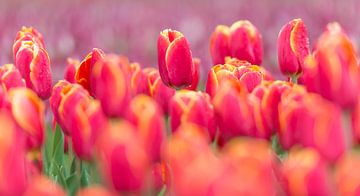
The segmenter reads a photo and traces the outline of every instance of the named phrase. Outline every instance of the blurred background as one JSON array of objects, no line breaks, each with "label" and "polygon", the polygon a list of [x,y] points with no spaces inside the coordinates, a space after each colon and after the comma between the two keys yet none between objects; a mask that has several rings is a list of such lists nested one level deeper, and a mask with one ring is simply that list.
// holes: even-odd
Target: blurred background
[{"label": "blurred background", "polygon": [[62,78],[67,57],[83,59],[92,48],[97,47],[108,53],[124,54],[134,61],[141,63],[143,67],[156,66],[157,62],[156,44],[158,33],[165,28],[170,28],[178,30],[184,33],[191,45],[193,56],[201,58],[202,62],[202,76],[204,77],[212,64],[209,52],[209,39],[212,32],[218,24],[230,25],[234,22],[241,19],[248,19],[257,27],[263,36],[264,50],[264,57],[263,66],[275,73],[279,73],[277,66],[276,41],[278,33],[282,25],[294,18],[302,18],[307,26],[310,34],[310,43],[313,44],[328,22],[338,21],[349,35],[358,48],[360,40],[360,22],[358,13],[360,6],[360,0],[238,0],[184,0],[180,1],[160,0],[110,0],[102,1],[80,0],[62,0],[58,1],[44,0],[0,0],[0,64],[12,63],[12,45],[17,31],[23,26],[33,26],[41,32],[45,40],[45,44],[50,56],[55,81]]}]

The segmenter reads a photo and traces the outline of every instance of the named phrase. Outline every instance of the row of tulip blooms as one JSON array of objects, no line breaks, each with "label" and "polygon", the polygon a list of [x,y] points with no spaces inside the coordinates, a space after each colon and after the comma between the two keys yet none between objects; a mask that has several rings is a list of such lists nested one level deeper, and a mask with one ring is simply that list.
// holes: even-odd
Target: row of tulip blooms
[{"label": "row of tulip blooms", "polygon": [[[95,47],[81,62],[75,59],[68,59],[64,79],[52,85],[50,61],[42,36],[36,29],[23,27],[17,34],[13,45],[14,63],[0,66],[0,175],[0,195],[29,195],[75,195],[158,194],[178,195],[360,195],[360,187],[360,155],[356,150],[356,145],[360,143],[360,130],[359,63],[353,44],[338,23],[329,24],[310,50],[307,28],[301,19],[294,19],[281,28],[278,38],[278,61],[281,72],[288,77],[288,81],[275,80],[269,71],[260,66],[262,62],[262,38],[256,27],[248,21],[239,21],[230,26],[218,25],[212,35],[210,41],[210,52],[214,65],[208,73],[204,92],[198,87],[200,60],[193,57],[187,40],[181,32],[168,29],[161,32],[157,41],[158,69],[152,67],[144,68],[124,56],[105,53]],[[45,120],[46,108],[50,108],[53,118],[53,131],[46,131]],[[76,181],[95,177],[97,172],[101,176],[92,183],[76,183]],[[68,172],[69,163],[58,157],[74,157]],[[79,165],[85,167],[85,163],[96,166],[78,170]],[[50,140],[54,141],[50,150],[48,144]]]}]

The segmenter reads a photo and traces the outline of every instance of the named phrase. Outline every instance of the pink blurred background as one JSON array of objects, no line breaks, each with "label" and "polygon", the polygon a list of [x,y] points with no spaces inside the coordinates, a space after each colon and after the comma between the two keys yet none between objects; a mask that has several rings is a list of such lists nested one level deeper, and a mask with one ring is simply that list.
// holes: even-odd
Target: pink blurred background
[{"label": "pink blurred background", "polygon": [[54,80],[61,79],[67,57],[73,57],[81,59],[94,47],[100,48],[107,52],[123,54],[129,57],[131,61],[136,61],[141,63],[143,67],[150,66],[156,66],[157,61],[156,44],[158,33],[165,28],[171,28],[183,32],[190,42],[194,57],[200,57],[202,61],[202,75],[204,76],[211,65],[211,60],[209,52],[209,38],[211,33],[215,28],[217,24],[224,24],[229,25],[240,19],[248,19],[259,29],[263,37],[265,57],[263,65],[271,71],[278,74],[276,51],[276,38],[281,26],[293,18],[301,17],[307,26],[310,33],[310,40],[312,44],[328,22],[338,21],[358,47],[360,40],[360,24],[358,12],[360,8],[360,0],[274,0],[210,0],[206,1],[198,0],[171,1],[165,0],[143,0],[139,1],[123,0],[92,1],[88,0],[61,0],[57,1],[43,0],[0,0],[0,64],[12,62],[11,48],[16,32],[23,26],[32,26],[38,29],[44,36],[45,44],[50,56],[54,73]]}]

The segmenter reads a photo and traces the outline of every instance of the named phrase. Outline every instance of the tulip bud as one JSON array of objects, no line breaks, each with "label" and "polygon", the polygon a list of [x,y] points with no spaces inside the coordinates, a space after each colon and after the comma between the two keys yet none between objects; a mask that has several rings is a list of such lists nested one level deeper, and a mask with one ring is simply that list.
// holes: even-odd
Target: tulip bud
[{"label": "tulip bud", "polygon": [[76,59],[68,58],[67,61],[67,63],[64,74],[64,79],[71,83],[76,83],[75,76],[77,68],[80,64],[80,62]]},{"label": "tulip bud", "polygon": [[317,151],[310,148],[303,149],[295,149],[291,150],[288,156],[285,160],[282,167],[282,172],[284,180],[284,190],[287,195],[332,195],[332,187],[331,189],[329,170],[325,162],[317,152]]},{"label": "tulip bud", "polygon": [[230,30],[228,26],[222,25],[218,25],[215,30],[212,34],[210,40],[210,52],[213,62],[214,65],[220,64],[224,64],[225,62],[225,57],[230,56],[231,56],[230,45],[231,43],[229,42],[230,36]]},{"label": "tulip bud", "polygon": [[127,78],[124,71],[120,67],[121,63],[119,58],[116,56],[109,55],[98,61],[93,68],[91,76],[92,87],[93,93],[96,98],[100,100],[102,108],[107,116],[120,116],[124,115],[125,110],[128,104],[130,96],[130,91]]},{"label": "tulip bud", "polygon": [[94,66],[100,59],[104,58],[105,54],[101,49],[95,48],[94,48],[77,67],[75,75],[75,79],[77,83],[81,85],[91,94],[92,94],[91,86],[90,82],[90,78],[92,73],[92,70]]},{"label": "tulip bud", "polygon": [[360,157],[358,153],[359,152],[350,152],[344,156],[336,163],[335,170],[335,183],[338,195],[359,195],[360,193],[360,173],[358,169],[355,169],[360,167]]},{"label": "tulip bud", "polygon": [[99,163],[100,170],[106,182],[112,187],[118,191],[131,192],[140,192],[144,186],[144,180],[149,167],[149,160],[144,148],[141,144],[140,139],[137,137],[135,128],[132,125],[125,121],[119,121],[117,122],[112,122],[107,130],[103,132],[98,141],[97,146],[97,160]]},{"label": "tulip bud", "polygon": [[62,187],[57,184],[46,177],[44,176],[38,176],[33,179],[32,179],[30,184],[28,186],[24,194],[24,196],[46,196],[50,195],[57,196],[64,196],[67,194],[66,193],[62,188]]},{"label": "tulip bud", "polygon": [[158,70],[157,70],[153,68],[144,68],[143,71],[142,82],[142,86],[138,89],[142,89],[143,93],[144,93],[150,96],[155,99],[158,104],[160,105],[166,115],[167,112],[168,114],[169,102],[171,98],[175,93],[175,90],[166,86],[161,79]]},{"label": "tulip bud", "polygon": [[356,104],[356,100],[359,93],[359,75],[358,60],[354,46],[339,24],[335,23],[332,23],[327,26],[327,29],[319,38],[315,47],[315,51],[311,57],[307,58],[304,65],[304,73],[301,80],[308,90],[320,94],[325,98],[345,108],[352,108]]},{"label": "tulip bud", "polygon": [[27,184],[26,172],[24,163],[25,159],[25,142],[23,132],[20,131],[18,126],[14,119],[13,120],[12,114],[5,109],[1,109],[0,112],[0,176],[0,195],[21,195],[25,189]]},{"label": "tulip bud", "polygon": [[15,55],[16,59],[15,60],[15,65],[19,70],[22,76],[25,80],[27,88],[30,88],[36,92],[41,99],[46,99],[51,95],[52,77],[51,73],[50,60],[48,54],[45,49],[40,46],[34,42],[30,41],[23,41],[19,49]]},{"label": "tulip bud", "polygon": [[230,28],[230,39],[229,37],[231,56],[235,57],[241,60],[246,60],[253,64],[260,65],[262,62],[263,55],[262,38],[260,34],[254,25],[250,22],[246,20],[241,20],[234,23]]},{"label": "tulip bud", "polygon": [[127,115],[127,119],[137,127],[138,134],[148,153],[153,161],[160,161],[160,153],[166,139],[166,135],[165,124],[163,114],[161,109],[156,102],[152,98],[145,95],[138,95],[131,100],[129,108]]},{"label": "tulip bud", "polygon": [[194,68],[193,77],[192,83],[189,87],[185,88],[189,90],[193,90],[195,91],[197,89],[199,81],[200,73],[199,74],[200,64],[200,59],[196,58],[194,58],[193,61]]},{"label": "tulip bud", "polygon": [[306,147],[313,147],[326,159],[332,161],[336,160],[346,149],[345,132],[342,126],[341,119],[341,111],[339,107],[324,99],[320,96],[316,94],[306,93],[299,93],[291,89],[283,93],[284,98],[283,98],[279,105],[279,119],[280,123],[279,140],[283,147],[283,148],[287,149],[296,143],[299,143]]},{"label": "tulip bud", "polygon": [[219,174],[221,165],[217,157],[212,153],[208,143],[209,143],[209,139],[205,130],[198,126],[190,123],[186,123],[181,125],[178,129],[172,136],[165,149],[165,158],[169,164],[172,176],[171,175],[170,195],[207,195],[211,190],[213,185],[212,184]]},{"label": "tulip bud", "polygon": [[170,109],[170,114],[171,126],[172,132],[175,132],[178,127],[183,123],[187,122],[196,124],[205,128],[208,132],[211,139],[215,139],[216,130],[216,126],[214,108],[211,103],[210,98],[206,93],[184,90],[182,91],[178,91],[172,98],[169,105]]},{"label": "tulip bud", "polygon": [[254,135],[253,131],[254,125],[252,116],[252,112],[250,106],[248,102],[248,94],[244,86],[240,85],[237,83],[233,84],[230,82],[225,82],[220,86],[219,90],[215,96],[212,101],[214,106],[219,126],[220,139],[226,141],[233,137],[243,135],[250,136]]},{"label": "tulip bud", "polygon": [[217,26],[214,32],[211,37],[210,42],[210,51],[212,58],[214,64],[225,64],[225,58],[229,56],[238,58],[237,59],[249,61],[251,64],[255,64],[260,65],[263,57],[262,38],[255,26],[246,20],[241,20],[234,23],[230,28],[226,26],[222,25]]},{"label": "tulip bud", "polygon": [[118,195],[116,193],[106,189],[107,188],[102,187],[98,185],[91,185],[91,186],[83,188],[79,191],[77,192],[76,196],[114,196]]},{"label": "tulip bud", "polygon": [[281,72],[287,76],[296,75],[302,72],[302,67],[303,69],[305,57],[309,55],[310,52],[309,47],[309,41],[307,29],[302,20],[300,19],[294,19],[288,23],[283,26],[279,33],[277,42],[278,52],[278,60]]},{"label": "tulip bud", "polygon": [[0,67],[0,82],[2,86],[5,90],[9,90],[10,88],[19,87],[25,87],[25,82],[20,73],[18,69],[12,64],[6,64]]},{"label": "tulip bud", "polygon": [[[232,140],[225,145],[221,152],[221,159],[224,168],[221,175],[215,183],[214,195],[249,195],[247,194],[256,195],[278,195],[281,193],[279,184],[277,182],[276,172],[279,172],[279,166],[268,142],[264,140],[245,138],[241,138]],[[256,187],[261,187],[260,189]]]},{"label": "tulip bud", "polygon": [[16,37],[14,41],[13,48],[14,62],[16,62],[16,55],[19,49],[24,41],[31,41],[39,45],[39,47],[44,48],[45,48],[43,37],[35,28],[31,27],[25,27],[23,26],[20,31],[17,32]]},{"label": "tulip bud", "polygon": [[28,149],[40,149],[43,143],[45,129],[44,128],[44,117],[45,107],[43,103],[39,97],[35,93],[29,89],[25,88],[14,88],[9,91],[9,99],[11,102],[11,108],[12,114],[17,123],[20,127],[26,134],[27,138],[27,145]]},{"label": "tulip bud", "polygon": [[222,65],[218,64],[220,65],[213,66],[209,72],[207,81],[206,86],[206,92],[212,97],[214,97],[219,87],[224,81],[231,80],[236,81],[241,84],[245,86],[248,92],[250,92],[258,85],[263,81],[265,77],[263,69],[260,67],[255,65],[251,65],[243,64],[245,65],[233,64],[226,64]]},{"label": "tulip bud", "polygon": [[158,62],[159,70],[161,78],[165,85],[174,88],[182,88],[190,86],[192,84],[194,69],[191,51],[188,42],[181,32],[169,29],[166,29],[160,33],[157,44],[158,50]]}]

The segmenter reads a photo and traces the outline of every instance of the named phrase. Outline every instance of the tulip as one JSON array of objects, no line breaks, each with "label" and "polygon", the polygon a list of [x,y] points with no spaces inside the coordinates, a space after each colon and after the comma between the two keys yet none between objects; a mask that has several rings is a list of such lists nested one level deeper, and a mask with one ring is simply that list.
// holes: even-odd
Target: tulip
[{"label": "tulip", "polygon": [[277,181],[278,180],[276,174],[279,173],[279,165],[274,154],[271,150],[271,148],[268,142],[260,139],[238,138],[227,143],[221,151],[221,159],[224,168],[216,182],[215,181],[214,195],[278,195],[281,193],[280,186]]},{"label": "tulip", "polygon": [[95,48],[85,57],[85,58],[77,67],[75,75],[75,79],[77,83],[81,85],[91,94],[92,94],[90,78],[92,73],[92,70],[94,66],[100,59],[104,58],[105,54],[101,49]]},{"label": "tulip", "polygon": [[101,173],[107,183],[117,191],[132,192],[140,192],[144,187],[144,180],[149,167],[149,159],[144,148],[141,144],[139,136],[137,137],[135,128],[129,123],[125,121],[119,121],[115,122],[112,122],[107,130],[102,133],[97,143],[97,159]]},{"label": "tulip", "polygon": [[15,87],[25,87],[25,82],[20,73],[18,69],[12,64],[6,64],[0,67],[0,82],[2,86],[5,90],[8,90]]},{"label": "tulip", "polygon": [[53,87],[51,96],[49,100],[50,106],[51,109],[54,117],[53,122],[54,127],[52,128],[55,128],[55,123],[57,123],[61,128],[64,133],[68,135],[69,134],[66,128],[64,123],[60,117],[59,111],[59,107],[60,103],[63,98],[65,94],[65,93],[69,92],[69,90],[71,87],[71,83],[65,80],[59,80]]},{"label": "tulip", "polygon": [[[225,60],[225,64],[230,64],[237,67],[245,66],[246,67],[251,67],[252,65],[251,63],[245,60],[240,60],[236,58],[226,57]],[[274,80],[273,77],[270,72],[263,67],[257,66],[255,67],[262,73],[263,77],[264,80],[268,81],[272,81]]]},{"label": "tulip", "polygon": [[31,41],[35,43],[41,47],[41,48],[45,48],[43,37],[35,28],[31,27],[25,27],[23,26],[20,31],[17,32],[15,40],[13,45],[13,49],[14,61],[16,61],[16,55],[19,49],[24,41]]},{"label": "tulip", "polygon": [[288,149],[294,144],[299,143],[306,147],[312,147],[319,151],[319,152],[326,160],[333,161],[340,157],[347,148],[347,144],[345,135],[345,131],[342,126],[341,119],[341,111],[339,107],[328,101],[317,94],[305,93],[295,87],[294,88],[284,92],[282,100],[279,105],[279,119],[280,123],[279,140],[284,149]]},{"label": "tulip", "polygon": [[230,40],[230,30],[228,26],[222,25],[218,25],[215,30],[212,34],[210,40],[210,52],[212,59],[214,65],[220,64],[224,64],[225,63],[224,59],[228,56],[231,56],[230,45],[229,38]]},{"label": "tulip", "polygon": [[37,93],[39,97],[43,99],[47,99],[51,94],[52,78],[51,72],[50,61],[48,54],[45,49],[36,43],[32,41],[23,41],[20,46],[16,54],[14,54],[16,58],[14,63],[19,70],[22,76],[25,80],[27,87],[33,90]]},{"label": "tulip", "polygon": [[326,163],[317,152],[316,150],[309,148],[303,149],[295,149],[291,150],[288,156],[285,160],[281,169],[283,175],[284,181],[284,190],[287,195],[332,195],[332,190],[330,180],[329,170]]},{"label": "tulip", "polygon": [[169,164],[172,176],[171,177],[170,194],[179,195],[207,195],[211,190],[214,182],[217,178],[221,170],[221,164],[219,160],[212,152],[208,144],[209,142],[209,137],[205,130],[194,124],[186,123],[181,125],[178,129],[172,136],[165,149],[165,159]]},{"label": "tulip", "polygon": [[339,24],[335,23],[330,23],[327,27],[327,29],[319,38],[315,47],[315,52],[305,61],[304,70],[304,74],[301,79],[302,83],[306,86],[309,91],[319,93],[325,98],[339,105],[344,108],[352,108],[355,106],[357,97],[359,93],[359,72],[357,55],[354,46],[343,30],[341,28]]},{"label": "tulip", "polygon": [[294,19],[282,27],[279,33],[277,42],[278,52],[278,60],[281,72],[285,75],[288,76],[296,75],[302,72],[302,69],[304,65],[304,59],[308,56],[310,52],[309,47],[309,41],[307,29],[305,25],[301,19]]},{"label": "tulip", "polygon": [[237,84],[239,83],[224,82],[220,87],[218,92],[212,100],[217,118],[218,126],[219,124],[220,141],[227,141],[233,137],[242,135],[251,136],[255,134],[253,132],[254,128],[253,116],[248,100],[248,94],[244,86]]},{"label": "tulip", "polygon": [[83,188],[79,191],[77,192],[76,196],[116,196],[117,194],[112,191],[98,185],[91,185],[91,186]]},{"label": "tulip", "polygon": [[208,132],[211,139],[215,139],[216,130],[216,126],[214,108],[211,103],[209,95],[205,93],[186,90],[178,91],[172,98],[169,105],[170,109],[170,120],[172,132],[175,132],[178,127],[183,123],[187,122],[196,124],[205,128]]},{"label": "tulip", "polygon": [[265,75],[263,70],[261,67],[254,65],[249,65],[244,63],[243,65],[235,64],[229,64],[217,65],[211,68],[208,74],[208,77],[206,85],[206,92],[212,97],[214,97],[219,87],[223,81],[230,80],[236,81],[241,84],[245,86],[248,92],[251,92],[257,85],[261,84],[261,82],[265,80]]},{"label": "tulip", "polygon": [[79,66],[80,62],[76,59],[68,58],[67,61],[67,63],[64,74],[64,79],[71,83],[76,83],[75,76],[76,71],[78,66]]},{"label": "tulip", "polygon": [[157,44],[158,52],[158,65],[161,78],[165,85],[174,88],[182,88],[190,86],[192,83],[194,71],[194,67],[190,47],[188,42],[181,32],[169,29],[166,29],[160,33]]},{"label": "tulip", "polygon": [[25,139],[23,134],[17,124],[13,118],[11,113],[5,109],[1,109],[0,112],[0,170],[0,195],[21,195],[24,191],[27,185],[26,170],[24,162],[25,160]]},{"label": "tulip", "polygon": [[246,20],[241,20],[234,23],[230,28],[230,39],[229,37],[231,55],[241,60],[246,60],[253,64],[260,65],[262,62],[263,55],[262,38],[260,34],[254,25],[250,22]]},{"label": "tulip", "polygon": [[145,146],[147,152],[153,161],[159,161],[160,159],[161,150],[166,140],[166,135],[165,124],[163,115],[162,110],[158,105],[155,100],[148,96],[144,95],[138,95],[132,99],[130,103],[129,108],[127,115],[127,119],[137,127],[138,134],[142,142]]},{"label": "tulip", "polygon": [[195,91],[197,89],[199,81],[200,73],[199,74],[200,64],[200,59],[196,58],[194,58],[193,61],[194,68],[193,77],[192,83],[189,87],[185,88],[189,90],[193,90]]},{"label": "tulip", "polygon": [[336,163],[335,170],[335,183],[338,195],[359,195],[360,193],[360,174],[358,169],[355,169],[360,167],[360,157],[358,153],[356,152],[350,152],[344,156]]},{"label": "tulip", "polygon": [[93,68],[91,79],[93,92],[95,97],[100,100],[103,109],[106,115],[111,116],[122,116],[128,104],[130,96],[130,91],[127,79],[125,73],[120,66],[120,59],[116,56],[110,55],[98,61]]},{"label": "tulip", "polygon": [[44,137],[45,128],[44,127],[45,107],[41,99],[34,92],[29,89],[25,88],[14,88],[9,91],[9,99],[11,103],[11,108],[12,114],[17,123],[20,127],[26,134],[27,138],[27,145],[28,149],[40,149],[43,143]]},{"label": "tulip", "polygon": [[24,194],[24,196],[47,196],[51,195],[56,196],[64,196],[67,194],[66,193],[62,188],[62,187],[53,182],[49,179],[47,177],[43,176],[40,175],[40,176],[35,177],[29,184]]},{"label": "tulip", "polygon": [[210,51],[212,59],[214,64],[225,64],[225,57],[235,57],[239,59],[248,61],[252,64],[260,65],[262,61],[263,52],[262,43],[262,38],[255,26],[246,20],[241,20],[234,23],[230,28],[226,26],[222,25],[217,26],[214,32],[211,36],[210,43]]},{"label": "tulip", "polygon": [[143,81],[140,85],[139,89],[141,89],[142,93],[146,94],[150,96],[155,99],[158,104],[160,105],[163,110],[164,114],[168,113],[169,107],[169,101],[174,94],[175,94],[175,90],[166,86],[161,79],[158,71],[154,68],[144,68],[142,72],[142,81]]}]

